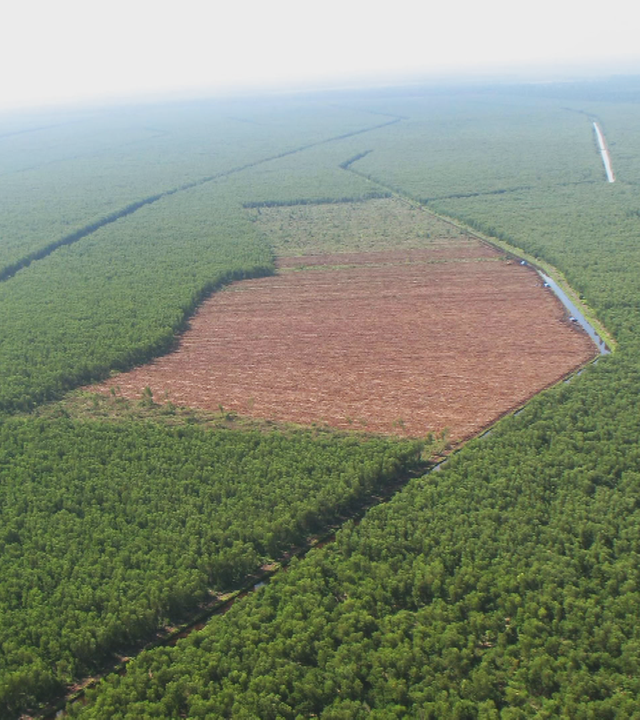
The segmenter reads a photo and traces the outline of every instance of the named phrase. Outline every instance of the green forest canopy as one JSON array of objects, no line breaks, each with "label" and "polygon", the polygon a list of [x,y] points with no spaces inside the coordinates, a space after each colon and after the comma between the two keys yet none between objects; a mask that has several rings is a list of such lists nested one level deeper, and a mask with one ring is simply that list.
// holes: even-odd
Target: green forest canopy
[{"label": "green forest canopy", "polygon": [[[19,196],[4,210],[0,262],[5,268],[27,259],[31,263],[0,284],[0,408],[12,414],[166,350],[201,298],[227,279],[272,271],[272,256],[244,205],[353,199],[397,192],[556,264],[618,340],[618,350],[567,384],[545,393],[484,439],[471,442],[439,472],[414,481],[395,499],[339,533],[335,545],[314,552],[277,580],[175,647],[150,651],[132,662],[126,675],[100,684],[88,706],[72,710],[82,717],[486,717],[632,717],[638,705],[638,525],[640,237],[639,84],[586,84],[565,87],[382,92],[268,102],[157,107],[81,118],[74,134],[62,130],[9,136],[17,121],[5,118],[0,147],[8,162],[0,182]],[[185,480],[184,507],[202,490],[200,467],[217,467],[209,455],[219,443],[226,453],[247,442],[234,434],[149,427],[134,421],[107,430],[103,423],[29,418],[2,421],[3,558],[32,566],[30,572],[2,572],[1,621],[10,637],[1,642],[0,701],[11,714],[58,691],[61,684],[92,666],[97,637],[119,640],[137,624],[151,626],[199,597],[220,562],[231,575],[243,572],[267,550],[268,539],[241,538],[221,559],[212,549],[223,541],[205,525],[174,522],[166,482],[176,473]],[[95,524],[133,523],[136,546],[120,576],[131,595],[110,583],[100,600],[77,568],[51,561],[56,532],[71,533],[85,514]],[[295,535],[350,501],[353,478],[359,488],[380,481],[416,456],[416,448],[380,445],[394,462],[374,464],[375,445],[309,437],[308,462],[320,468],[324,445],[341,460],[332,460],[338,490],[290,524]],[[169,534],[179,528],[188,547],[184,578],[174,586],[175,560],[140,563],[149,522],[110,498],[141,453],[138,491]],[[76,638],[43,634],[43,621],[17,618],[26,607],[51,616],[56,592],[83,631]],[[78,557],[111,563],[121,540],[103,532],[100,544],[68,543]],[[608,141],[618,182],[607,184],[590,122],[598,116]],[[179,431],[201,440],[182,467],[161,467],[156,459],[183,452]],[[341,446],[371,456],[373,478],[359,480]],[[153,592],[142,596],[134,588],[154,571]],[[97,631],[99,607],[109,608],[114,621]],[[98,453],[108,436],[128,449]],[[145,598],[145,611],[127,599],[109,606],[111,596]],[[77,486],[67,492],[50,482],[64,475]],[[300,454],[281,438],[284,464]],[[267,445],[257,466],[269,468],[274,451]],[[117,219],[113,215],[144,199],[151,201]],[[32,518],[56,510],[55,524]],[[79,502],[78,487],[91,505],[91,513]],[[77,233],[58,250],[51,246]],[[99,180],[109,192],[93,190]]]}]

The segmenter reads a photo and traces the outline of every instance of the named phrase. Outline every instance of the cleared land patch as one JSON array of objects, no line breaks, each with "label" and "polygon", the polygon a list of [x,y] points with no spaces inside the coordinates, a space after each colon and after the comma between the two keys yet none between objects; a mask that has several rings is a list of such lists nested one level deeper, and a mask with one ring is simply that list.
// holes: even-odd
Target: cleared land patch
[{"label": "cleared land patch", "polygon": [[509,261],[493,249],[470,237],[424,237],[431,230],[423,230],[421,236],[407,232],[396,250],[375,249],[394,244],[377,236],[366,241],[372,252],[340,252],[282,257],[277,276],[239,282],[212,296],[199,310],[175,352],[101,385],[102,392],[115,388],[128,398],[139,398],[147,386],[155,399],[211,410],[219,408],[258,418],[416,436],[448,430],[454,442],[474,434],[595,355],[590,339],[567,322],[561,306],[532,270]]},{"label": "cleared land patch", "polygon": [[376,199],[362,202],[262,208],[251,211],[254,218],[278,257],[353,252],[387,251],[391,249],[425,249],[454,238],[461,240],[464,236],[456,228],[434,216],[398,199]]}]

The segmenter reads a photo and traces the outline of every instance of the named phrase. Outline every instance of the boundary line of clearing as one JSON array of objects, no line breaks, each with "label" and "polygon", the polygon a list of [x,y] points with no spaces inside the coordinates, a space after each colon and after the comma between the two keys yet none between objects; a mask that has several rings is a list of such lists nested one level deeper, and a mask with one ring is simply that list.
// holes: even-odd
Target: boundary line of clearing
[{"label": "boundary line of clearing", "polygon": [[596,316],[594,312],[568,282],[564,274],[558,269],[546,261],[532,255],[515,245],[472,229],[455,219],[440,214],[423,206],[417,205],[424,211],[464,231],[482,241],[496,248],[507,252],[515,258],[526,262],[538,271],[542,271],[556,282],[559,287],[579,310],[613,353],[616,349],[617,343],[611,334]]},{"label": "boundary line of clearing", "polygon": [[597,317],[594,312],[571,286],[562,272],[554,266],[542,259],[535,257],[516,245],[485,234],[480,231],[473,229],[461,220],[439,213],[429,208],[420,201],[409,196],[399,189],[356,170],[349,163],[341,169],[355,174],[364,179],[388,190],[399,200],[421,211],[431,215],[481,241],[508,253],[516,259],[525,261],[537,270],[543,272],[554,280],[610,349],[612,353],[616,350],[617,344],[614,338]]}]

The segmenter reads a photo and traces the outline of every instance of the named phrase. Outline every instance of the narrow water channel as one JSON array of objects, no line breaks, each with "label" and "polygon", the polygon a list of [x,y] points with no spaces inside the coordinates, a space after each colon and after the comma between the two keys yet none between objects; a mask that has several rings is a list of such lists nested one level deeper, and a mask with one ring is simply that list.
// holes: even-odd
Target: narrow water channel
[{"label": "narrow water channel", "polygon": [[375,495],[365,497],[337,520],[336,524],[328,525],[318,537],[284,554],[272,568],[259,570],[227,599],[214,601],[182,625],[178,630],[156,639],[137,649],[130,649],[131,655],[98,673],[92,678],[85,678],[86,683],[83,688],[74,693],[70,693],[34,715],[22,716],[25,720],[62,720],[69,717],[65,707],[78,704],[82,705],[86,704],[86,690],[92,689],[107,676],[112,674],[125,675],[127,670],[127,664],[142,652],[160,647],[172,646],[195,631],[201,630],[212,617],[226,614],[234,604],[267,585],[273,577],[282,572],[286,572],[289,564],[294,557],[299,559],[303,558],[312,550],[321,548],[335,541],[336,533],[349,519],[358,525],[367,512],[372,508],[388,501],[412,479],[422,477],[432,471],[440,469],[446,460],[431,460],[419,461],[415,467],[402,471],[386,485],[378,488]]},{"label": "narrow water channel", "polygon": [[610,354],[611,351],[606,344],[576,306],[569,298],[554,280],[539,270],[536,270],[545,283],[545,286],[550,288],[559,299],[567,310],[571,321],[576,323],[582,327],[593,341],[597,347],[601,355]]}]

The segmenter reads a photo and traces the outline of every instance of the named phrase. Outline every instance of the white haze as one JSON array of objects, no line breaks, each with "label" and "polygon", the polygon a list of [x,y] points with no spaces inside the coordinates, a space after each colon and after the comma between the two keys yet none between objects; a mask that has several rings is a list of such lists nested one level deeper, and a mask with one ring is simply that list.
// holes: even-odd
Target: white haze
[{"label": "white haze", "polygon": [[404,76],[452,77],[515,76],[528,71],[530,77],[547,78],[584,73],[640,72],[640,55],[635,18],[628,16],[633,5],[619,0],[598,4],[589,0],[547,0],[519,3],[508,0],[453,0],[435,3],[399,0],[389,4],[358,0],[327,0],[311,3],[300,0],[238,0],[231,2],[184,0],[163,3],[159,0],[111,0],[108,4],[83,0],[7,0],[13,4],[3,9],[0,33],[1,107],[5,108],[182,93],[212,92],[223,93],[290,86],[299,88],[385,83]]}]

